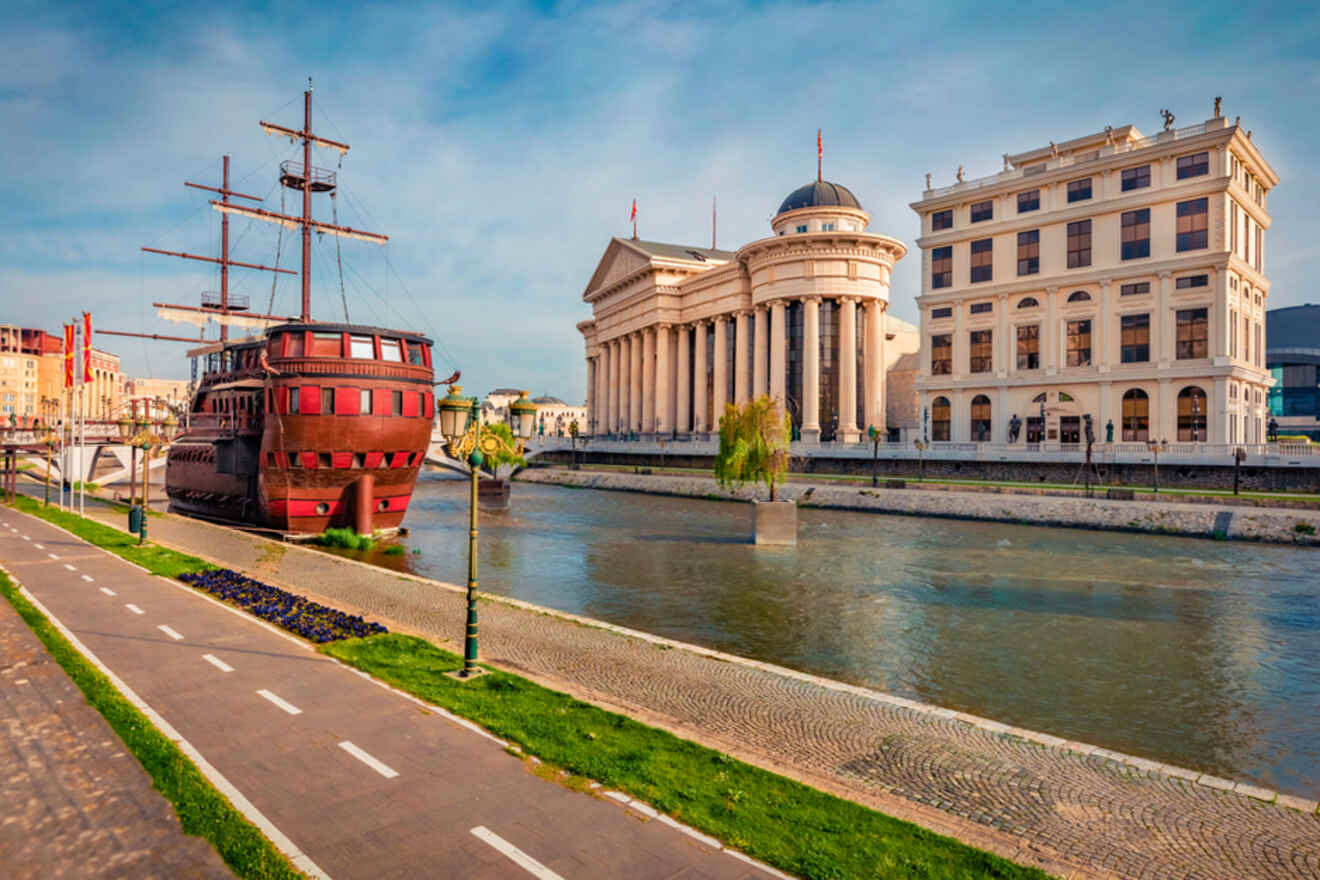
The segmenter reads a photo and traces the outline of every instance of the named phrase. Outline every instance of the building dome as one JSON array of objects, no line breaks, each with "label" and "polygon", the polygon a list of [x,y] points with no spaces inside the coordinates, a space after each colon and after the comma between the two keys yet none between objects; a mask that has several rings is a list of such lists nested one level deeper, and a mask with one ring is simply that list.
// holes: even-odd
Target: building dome
[{"label": "building dome", "polygon": [[844,186],[829,181],[817,180],[795,190],[784,199],[779,208],[777,213],[781,214],[793,210],[814,207],[842,207],[863,210],[855,196]]}]

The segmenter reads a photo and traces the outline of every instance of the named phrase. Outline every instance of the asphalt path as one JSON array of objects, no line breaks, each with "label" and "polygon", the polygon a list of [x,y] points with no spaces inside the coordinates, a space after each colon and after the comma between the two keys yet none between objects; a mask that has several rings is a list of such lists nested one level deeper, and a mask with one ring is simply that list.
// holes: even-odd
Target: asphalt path
[{"label": "asphalt path", "polygon": [[410,698],[318,653],[303,642],[172,580],[152,575],[37,518],[6,509],[0,513],[0,561],[78,643],[182,737],[220,778],[220,788],[311,875],[338,878],[368,877],[563,878],[730,878],[784,877],[614,792],[581,793],[540,777],[504,751],[504,744],[470,724]]}]

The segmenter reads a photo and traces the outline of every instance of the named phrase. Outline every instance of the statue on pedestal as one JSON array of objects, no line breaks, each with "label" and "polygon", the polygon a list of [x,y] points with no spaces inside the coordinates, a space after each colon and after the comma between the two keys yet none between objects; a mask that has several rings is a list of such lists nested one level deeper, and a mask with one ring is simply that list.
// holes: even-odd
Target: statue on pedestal
[{"label": "statue on pedestal", "polygon": [[1168,109],[1161,109],[1160,114],[1164,121],[1163,126],[1163,131],[1170,131],[1176,116]]},{"label": "statue on pedestal", "polygon": [[956,174],[956,181],[959,183],[964,182],[964,167],[960,164],[958,167]]},{"label": "statue on pedestal", "polygon": [[925,173],[925,189],[928,191],[932,189],[932,173]]},{"label": "statue on pedestal", "polygon": [[1222,97],[1217,95],[1214,99],[1214,119],[1222,118]]},{"label": "statue on pedestal", "polygon": [[1009,434],[1009,443],[1017,443],[1021,429],[1021,421],[1015,412],[1011,418],[1008,426]]}]

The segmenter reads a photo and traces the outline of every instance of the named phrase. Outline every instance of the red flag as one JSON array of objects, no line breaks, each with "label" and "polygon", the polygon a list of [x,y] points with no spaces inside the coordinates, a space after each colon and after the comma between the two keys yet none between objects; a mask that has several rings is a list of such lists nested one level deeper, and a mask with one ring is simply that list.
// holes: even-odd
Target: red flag
[{"label": "red flag", "polygon": [[83,379],[84,383],[90,383],[93,379],[91,359],[92,343],[92,324],[90,312],[83,312],[84,323],[83,334],[84,334],[83,345]]},{"label": "red flag", "polygon": [[630,222],[635,221],[637,216],[637,202],[635,198],[632,203],[630,218]]},{"label": "red flag", "polygon": [[74,385],[74,324],[65,324],[64,331],[63,353],[64,357],[64,387],[69,388]]},{"label": "red flag", "polygon": [[821,135],[821,131],[822,130],[818,129],[818,159],[823,158],[823,144]]}]

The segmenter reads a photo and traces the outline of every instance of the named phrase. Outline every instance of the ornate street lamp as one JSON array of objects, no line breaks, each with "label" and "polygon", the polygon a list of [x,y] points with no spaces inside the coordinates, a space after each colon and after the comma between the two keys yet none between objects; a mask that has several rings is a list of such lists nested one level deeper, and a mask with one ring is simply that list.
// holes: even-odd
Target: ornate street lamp
[{"label": "ornate street lamp", "polygon": [[1156,495],[1159,491],[1158,472],[1158,456],[1160,451],[1168,449],[1168,442],[1166,438],[1158,442],[1152,439],[1148,441],[1148,448],[1154,453],[1154,483],[1153,490]]},{"label": "ornate street lamp", "polygon": [[872,485],[873,489],[878,486],[878,447],[880,440],[880,431],[873,425],[869,425],[867,429],[867,433],[873,444],[873,462]]},{"label": "ornate street lamp", "polygon": [[499,435],[482,427],[480,402],[475,398],[467,400],[459,396],[460,386],[450,386],[449,393],[438,405],[441,432],[445,436],[451,456],[468,462],[471,477],[469,522],[468,579],[466,598],[467,614],[464,648],[464,667],[452,676],[464,680],[479,676],[484,670],[477,666],[478,645],[476,600],[478,551],[478,500],[480,467],[487,457],[506,450],[520,456],[524,441],[531,437],[537,406],[527,399],[528,392],[521,392],[519,399],[510,404],[510,419],[516,445],[511,448]]}]

